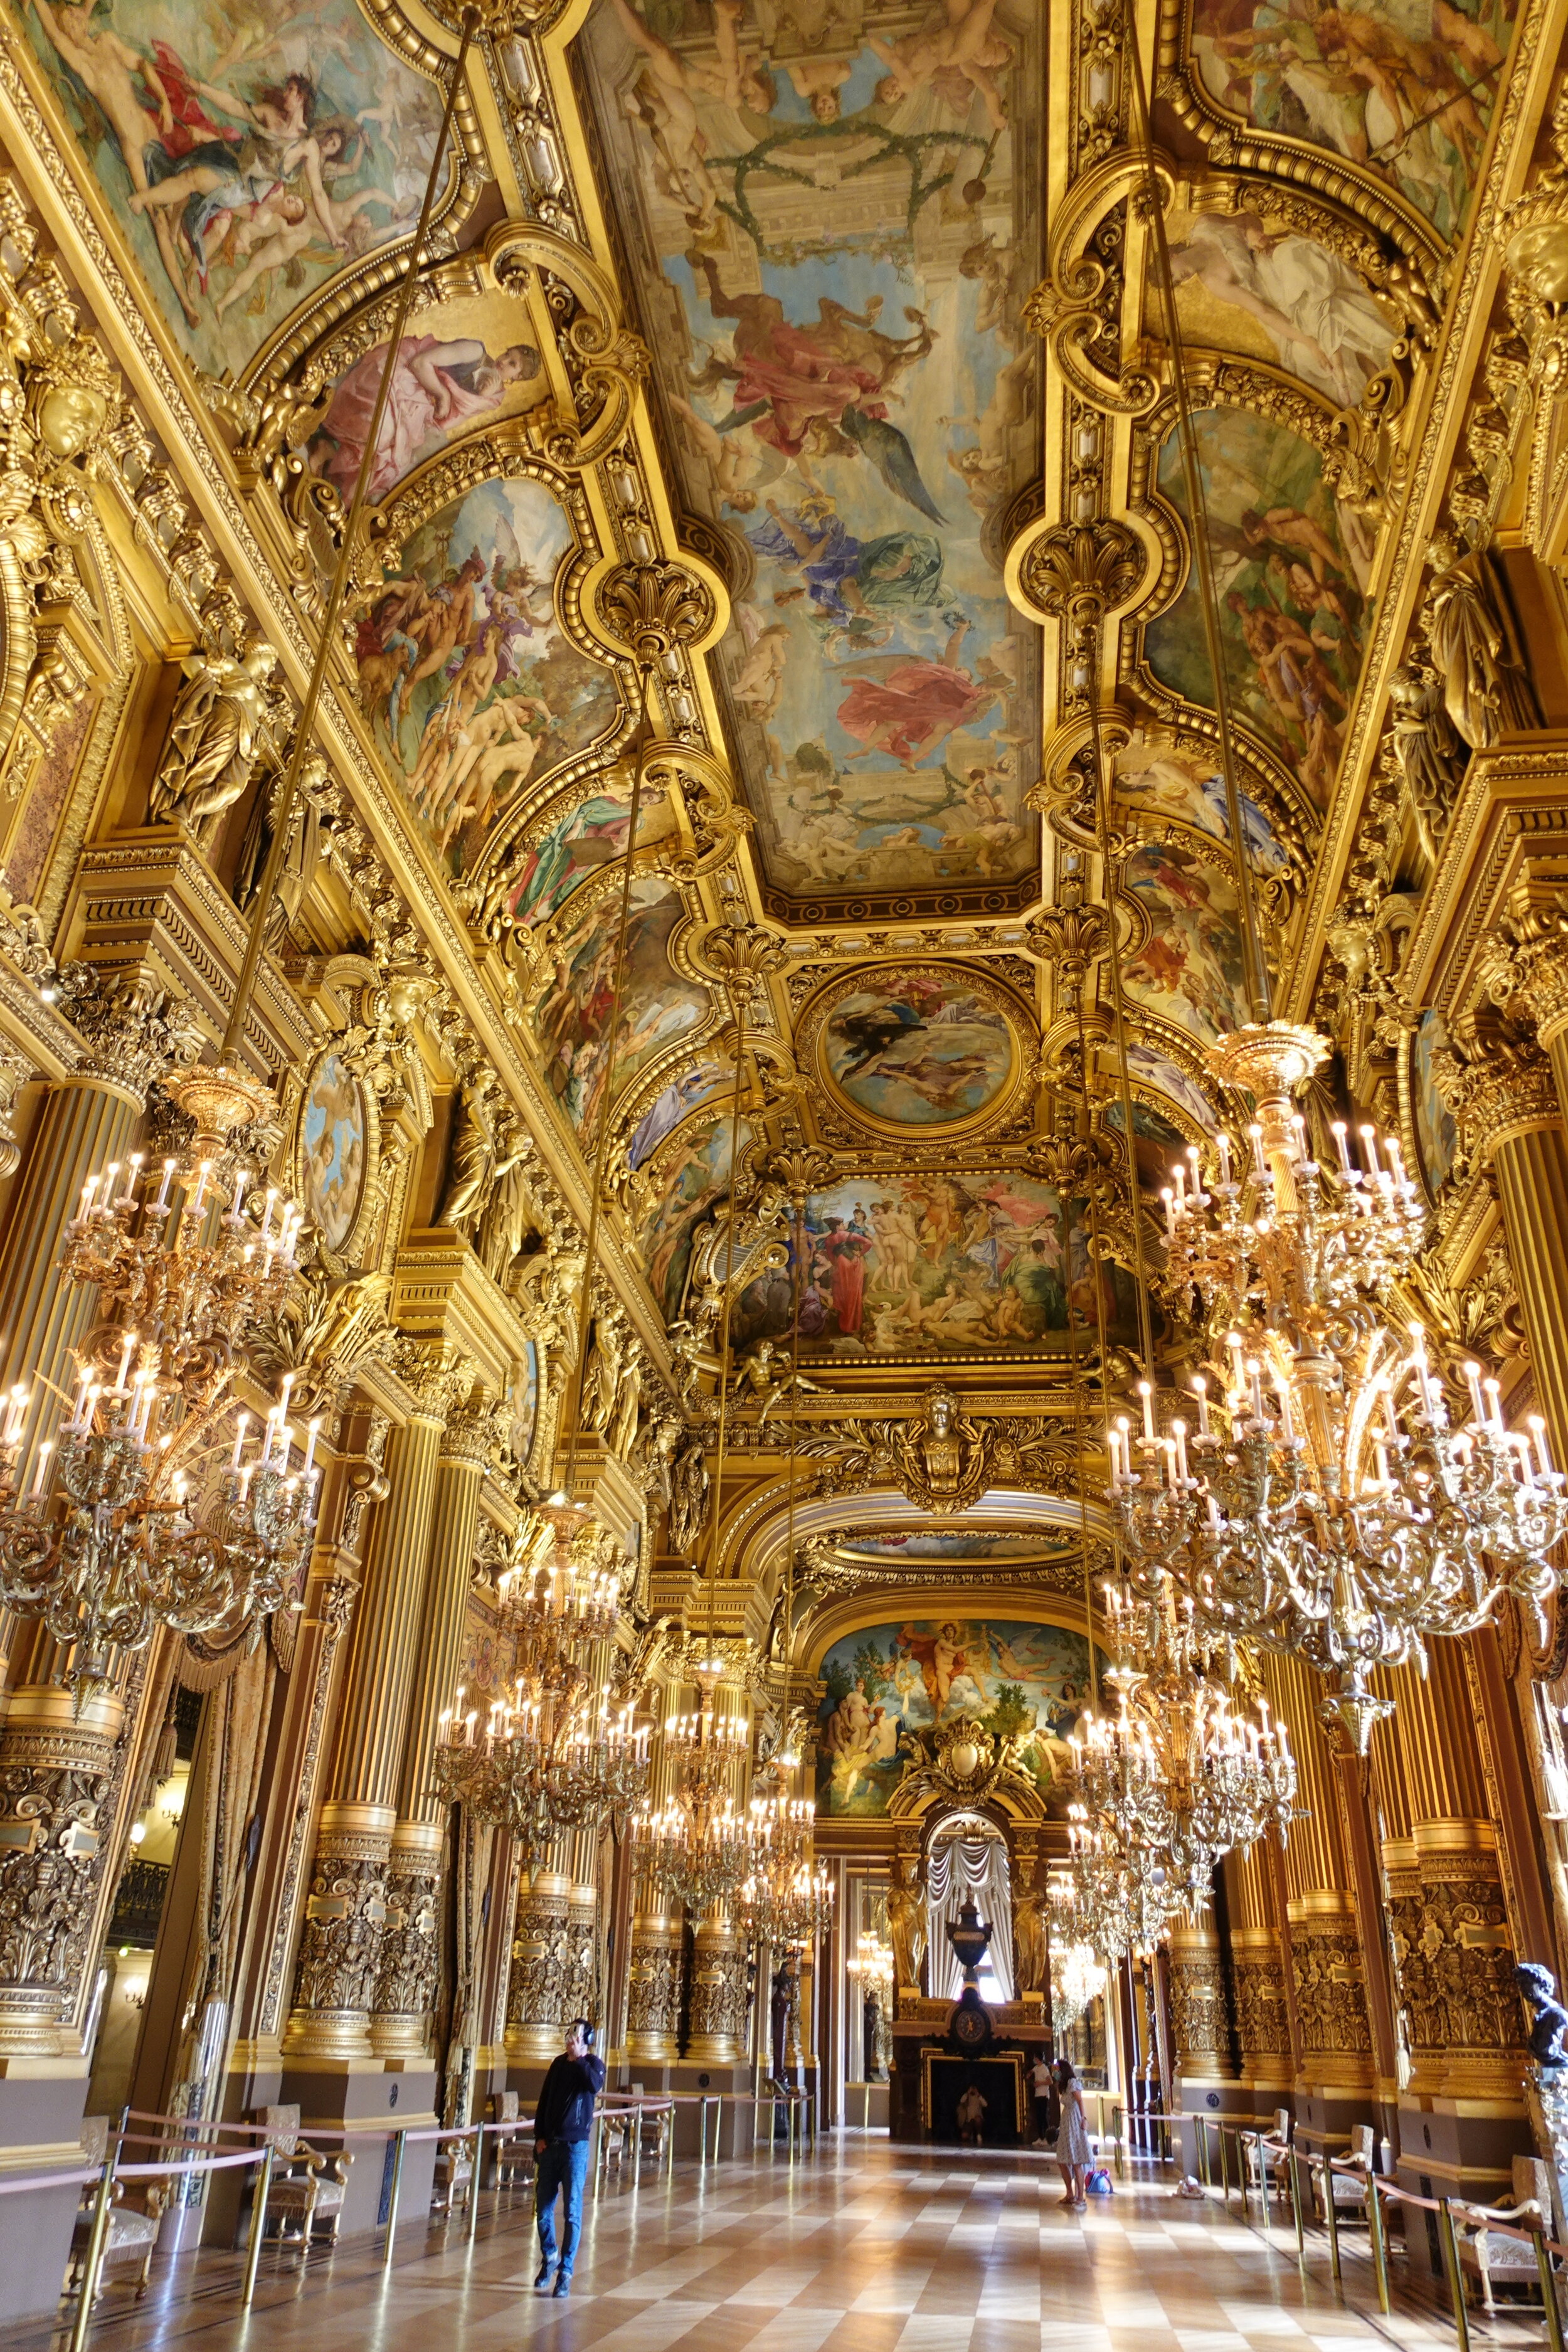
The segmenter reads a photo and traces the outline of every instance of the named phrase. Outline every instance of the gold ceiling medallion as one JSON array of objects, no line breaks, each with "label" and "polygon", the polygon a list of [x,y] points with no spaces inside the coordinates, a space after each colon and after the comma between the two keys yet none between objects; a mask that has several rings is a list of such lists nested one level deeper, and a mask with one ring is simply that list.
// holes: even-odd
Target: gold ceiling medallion
[{"label": "gold ceiling medallion", "polygon": [[867,1134],[885,1139],[945,1144],[975,1138],[1005,1123],[1037,1066],[1035,1018],[1014,992],[973,965],[934,961],[864,966],[834,981],[809,999],[795,1030],[797,1063],[816,1073],[832,1109]]}]

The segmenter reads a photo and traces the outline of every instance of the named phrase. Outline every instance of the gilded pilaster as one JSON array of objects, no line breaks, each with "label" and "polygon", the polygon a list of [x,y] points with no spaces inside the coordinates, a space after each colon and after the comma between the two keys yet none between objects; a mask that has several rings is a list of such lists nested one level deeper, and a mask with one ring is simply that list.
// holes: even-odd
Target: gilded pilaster
[{"label": "gilded pilaster", "polygon": [[389,1859],[387,1909],[371,2032],[373,2050],[384,2056],[418,2054],[425,2050],[439,1973],[437,1926],[446,1810],[433,1784],[432,1765],[440,1713],[452,1700],[461,1654],[468,1593],[472,1581],[479,1490],[493,1429],[482,1404],[472,1404],[447,1421],[440,1435],[435,1484],[428,1563],[398,1792],[398,1817]]},{"label": "gilded pilaster", "polygon": [[1489,1159],[1496,1181],[1508,1253],[1525,1327],[1537,1395],[1560,1460],[1568,1460],[1568,1137],[1563,1130],[1563,1104],[1568,1100],[1568,1033],[1558,1022],[1550,1029],[1551,1058],[1526,1038],[1498,1045],[1461,1069],[1454,1090],[1462,1125]]},{"label": "gilded pilaster", "polygon": [[1512,1978],[1516,1957],[1493,1822],[1477,1744],[1462,1647],[1457,1641],[1432,1642],[1426,1676],[1405,1668],[1387,1677],[1397,1711],[1380,1730],[1373,1748],[1385,1819],[1394,1832],[1384,1843],[1390,1941],[1411,2070],[1400,2097],[1402,2161],[1415,2172],[1443,2179],[1450,2192],[1492,2200],[1509,2177],[1509,2156],[1529,2145],[1523,2107],[1524,2019]]},{"label": "gilded pilaster", "polygon": [[690,2062],[733,2064],[744,2058],[746,2030],[746,1951],[742,1939],[721,1908],[715,1908],[699,1923],[694,1933],[693,1967],[687,2057]]},{"label": "gilded pilaster", "polygon": [[1286,1951],[1282,1923],[1275,1916],[1270,1866],[1273,1859],[1266,1842],[1260,1841],[1227,1854],[1223,1864],[1230,1925],[1229,1941],[1241,2082],[1250,2096],[1252,2113],[1266,2122],[1279,2105],[1290,2103],[1296,2073],[1286,1980]]},{"label": "gilded pilaster", "polygon": [[371,2017],[377,2005],[382,1942],[388,1924],[390,1893],[399,1937],[421,1934],[426,1838],[402,1842],[394,1859],[396,1801],[417,1658],[417,1639],[447,1396],[435,1384],[388,1447],[388,1495],[378,1518],[354,1629],[329,1798],[323,1807],[285,2049],[291,2055],[349,2060],[371,2054]]},{"label": "gilded pilaster", "polygon": [[1299,1811],[1283,1855],[1291,1972],[1290,1992],[1298,2024],[1300,2071],[1297,2083],[1297,2126],[1310,2144],[1343,2150],[1352,2124],[1372,2121],[1375,2075],[1373,2039],[1357,1909],[1337,1802],[1334,1762],[1319,1717],[1316,1678],[1295,1656],[1270,1656],[1264,1661],[1265,1679],[1275,1712],[1287,1723],[1300,1773]]}]

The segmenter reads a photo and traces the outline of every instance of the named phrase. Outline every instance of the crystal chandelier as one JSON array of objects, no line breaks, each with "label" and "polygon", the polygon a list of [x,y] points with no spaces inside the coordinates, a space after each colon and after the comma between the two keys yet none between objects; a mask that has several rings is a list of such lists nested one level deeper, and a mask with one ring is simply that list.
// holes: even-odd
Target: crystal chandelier
[{"label": "crystal chandelier", "polygon": [[798,1759],[786,1752],[771,1758],[763,1771],[771,1783],[753,1794],[750,1808],[751,1868],[738,1893],[737,1918],[749,1942],[779,1949],[815,1942],[832,1923],[833,1889],[828,1864],[816,1860],[814,1849],[815,1806],[811,1801],[784,1794],[784,1780]]},{"label": "crystal chandelier", "polygon": [[1090,1944],[1075,1942],[1052,1954],[1050,1975],[1053,2032],[1058,2038],[1066,2036],[1106,1988],[1108,1971]]},{"label": "crystal chandelier", "polygon": [[1226,1851],[1255,1842],[1271,1825],[1286,1832],[1295,1799],[1298,1776],[1283,1725],[1274,1724],[1261,1697],[1256,1722],[1234,1712],[1231,1693],[1215,1673],[1196,1632],[1194,1604],[1178,1597],[1168,1576],[1153,1598],[1141,1601],[1129,1584],[1106,1588],[1112,1641],[1118,1659],[1106,1675],[1120,1696],[1119,1711],[1110,1717],[1089,1715],[1072,1741],[1075,1789],[1089,1814],[1111,1831],[1125,1855],[1162,1864],[1168,1882],[1195,1906],[1205,1902],[1214,1865]]},{"label": "crystal chandelier", "polygon": [[664,1748],[676,1768],[676,1790],[658,1810],[646,1804],[634,1820],[639,1868],[676,1901],[698,1915],[731,1903],[752,1873],[757,1851],[755,1824],[735,1803],[731,1784],[734,1771],[749,1752],[750,1734],[743,1717],[717,1715],[714,1699],[723,1672],[722,1660],[710,1654],[692,1669],[700,1696],[697,1713],[668,1718],[663,1732]]},{"label": "crystal chandelier", "polygon": [[440,1717],[433,1770],[444,1801],[463,1803],[477,1818],[506,1829],[523,1867],[531,1870],[562,1830],[625,1822],[647,1786],[647,1727],[638,1721],[632,1697],[618,1703],[595,1671],[595,1651],[613,1634],[618,1612],[619,1578],[595,1564],[576,1541],[589,1526],[585,1510],[557,1493],[519,1528],[510,1566],[500,1580],[498,1610],[503,1634],[513,1643],[515,1684],[484,1714],[464,1707],[464,1690]]},{"label": "crystal chandelier", "polygon": [[1460,1634],[1482,1624],[1505,1591],[1538,1613],[1559,1580],[1545,1555],[1568,1529],[1564,1478],[1550,1463],[1539,1418],[1526,1437],[1503,1426],[1497,1383],[1467,1366],[1471,1418],[1454,1429],[1418,1322],[1397,1339],[1376,1304],[1379,1288],[1407,1265],[1424,1223],[1395,1146],[1363,1127],[1359,1166],[1342,1129],[1335,1130],[1341,1165],[1331,1179],[1312,1159],[1290,1096],[1328,1050],[1313,1033],[1274,1023],[1223,1040],[1210,1056],[1218,1076],[1257,1097],[1248,1160],[1237,1167],[1223,1136],[1206,1181],[1195,1148],[1165,1196],[1170,1290],[1184,1306],[1196,1301],[1210,1330],[1224,1333],[1223,1360],[1193,1382],[1196,1425],[1178,1418],[1160,1431],[1146,1382],[1141,1433],[1121,1419],[1111,1434],[1111,1487],[1121,1543],[1138,1578],[1166,1569],[1193,1601],[1203,1634],[1300,1653],[1330,1680],[1325,1707],[1365,1754],[1374,1723],[1393,1706],[1367,1686],[1373,1668],[1423,1661],[1426,1636]]},{"label": "crystal chandelier", "polygon": [[1068,1808],[1069,1864],[1065,1879],[1053,1885],[1051,1900],[1068,1935],[1090,1946],[1114,1963],[1130,1952],[1142,1956],[1154,1951],[1177,1918],[1201,1910],[1207,1899],[1191,1900],[1173,1885],[1159,1861],[1126,1854],[1110,1831],[1091,1822],[1080,1803]]},{"label": "crystal chandelier", "polygon": [[890,1947],[872,1930],[859,1934],[856,1953],[846,1960],[847,1972],[859,1982],[863,1995],[874,1996],[885,2014],[890,2014],[893,1994],[893,1954]]},{"label": "crystal chandelier", "polygon": [[271,1104],[270,1091],[240,1072],[196,1069],[171,1082],[170,1092],[198,1121],[195,1147],[151,1172],[138,1153],[89,1177],[66,1234],[58,1270],[64,1278],[98,1288],[107,1318],[76,1358],[79,1385],[73,1411],[37,1449],[25,1496],[16,1472],[31,1393],[20,1385],[5,1402],[0,1433],[0,1601],[22,1615],[42,1618],[56,1640],[73,1648],[68,1680],[79,1698],[110,1674],[113,1652],[141,1649],[160,1623],[189,1635],[268,1615],[293,1597],[320,1501],[314,1420],[298,1460],[289,1416],[289,1375],[246,1457],[251,1414],[238,1410],[231,1389],[258,1315],[279,1307],[296,1269],[301,1213],[270,1191],[262,1199],[246,1165],[234,1166],[226,1138]]}]

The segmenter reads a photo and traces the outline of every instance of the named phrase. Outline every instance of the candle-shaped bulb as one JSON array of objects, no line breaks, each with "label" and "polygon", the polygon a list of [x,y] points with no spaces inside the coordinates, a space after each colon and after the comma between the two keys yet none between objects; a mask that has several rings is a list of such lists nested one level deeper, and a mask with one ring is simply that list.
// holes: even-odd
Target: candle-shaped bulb
[{"label": "candle-shaped bulb", "polygon": [[163,1162],[161,1188],[153,1205],[154,1213],[163,1212],[167,1207],[168,1194],[176,1167],[176,1160],[171,1156]]},{"label": "candle-shaped bulb", "polygon": [[247,1412],[241,1411],[237,1417],[237,1431],[231,1461],[231,1470],[237,1472],[240,1469],[242,1451],[250,1416]]},{"label": "candle-shaped bulb", "polygon": [[52,1441],[47,1440],[40,1444],[34,1479],[30,1492],[30,1499],[37,1499],[42,1496],[45,1488],[49,1456],[52,1451]]},{"label": "candle-shaped bulb", "polygon": [[1152,1441],[1154,1434],[1152,1384],[1146,1380],[1137,1383],[1138,1392],[1142,1402],[1143,1435],[1146,1441]]}]

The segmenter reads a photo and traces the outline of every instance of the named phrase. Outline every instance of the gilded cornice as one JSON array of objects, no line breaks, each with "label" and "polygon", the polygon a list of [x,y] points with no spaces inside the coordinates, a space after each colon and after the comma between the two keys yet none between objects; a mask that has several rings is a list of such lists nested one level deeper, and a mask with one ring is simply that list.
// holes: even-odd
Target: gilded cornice
[{"label": "gilded cornice", "polygon": [[1555,12],[1542,0],[1526,0],[1498,100],[1486,173],[1478,187],[1462,255],[1449,272],[1442,334],[1431,363],[1416,386],[1402,437],[1409,454],[1407,480],[1396,524],[1383,536],[1371,592],[1377,611],[1349,722],[1337,782],[1280,998],[1284,1017],[1306,1018],[1380,745],[1389,674],[1400,664],[1423,590],[1425,551],[1439,518],[1465,421],[1468,394],[1485,349],[1502,271],[1494,232],[1502,210],[1525,186],[1557,62]]}]

